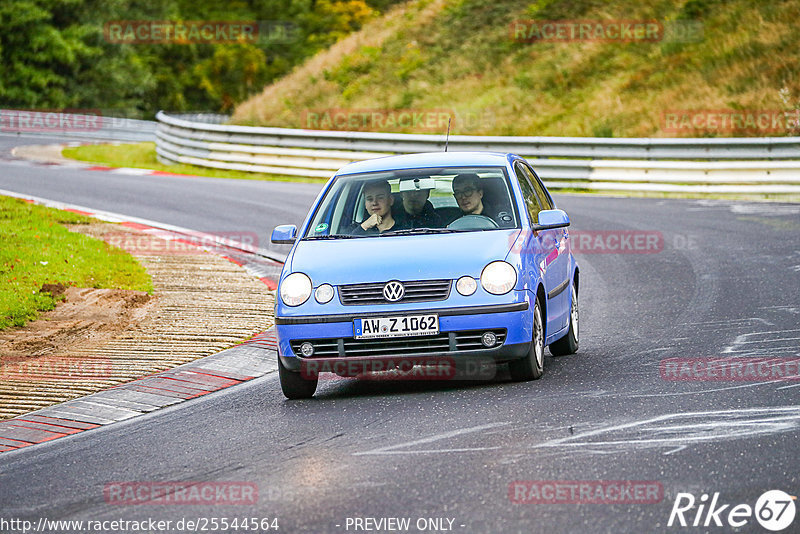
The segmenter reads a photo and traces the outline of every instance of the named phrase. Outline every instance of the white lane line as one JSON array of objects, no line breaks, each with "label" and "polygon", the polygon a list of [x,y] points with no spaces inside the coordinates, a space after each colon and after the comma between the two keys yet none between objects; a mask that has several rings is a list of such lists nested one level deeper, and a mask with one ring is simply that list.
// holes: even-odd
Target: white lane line
[{"label": "white lane line", "polygon": [[[641,447],[671,447],[676,448],[682,445],[727,439],[748,437],[796,430],[800,424],[800,405],[780,407],[728,410],[667,414],[639,421],[603,427],[569,436],[550,440],[534,446],[534,448],[593,448],[612,447],[620,452]],[[640,434],[625,436],[624,434],[615,439],[614,433],[629,430]],[[587,439],[605,434],[612,438],[599,441]]]},{"label": "white lane line", "polygon": [[666,393],[642,394],[631,394],[625,396],[629,397],[633,398],[638,397],[658,397],[681,396],[699,394],[710,393],[729,390],[767,385],[773,385],[783,381],[781,380],[775,380],[771,381],[766,381],[750,384],[731,386],[713,389],[693,391],[684,392]]},{"label": "white lane line", "polygon": [[369,455],[396,454],[414,454],[432,452],[462,452],[486,450],[492,450],[500,447],[488,447],[434,450],[420,451],[395,451],[398,449],[439,441],[462,435],[511,424],[510,422],[499,422],[451,431],[395,445],[376,448],[368,451],[353,453],[354,456]]}]

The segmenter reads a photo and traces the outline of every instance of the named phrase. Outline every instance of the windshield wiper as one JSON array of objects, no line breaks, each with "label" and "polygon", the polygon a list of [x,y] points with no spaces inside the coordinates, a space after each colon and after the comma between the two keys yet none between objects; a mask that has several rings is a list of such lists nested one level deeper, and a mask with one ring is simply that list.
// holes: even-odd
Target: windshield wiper
[{"label": "windshield wiper", "polygon": [[324,235],[312,236],[303,238],[303,240],[322,240],[343,239],[350,239],[355,238],[360,236],[349,235],[347,234],[333,234],[329,235]]},{"label": "windshield wiper", "polygon": [[427,234],[452,233],[457,233],[461,230],[457,230],[445,228],[431,228],[423,227],[421,228],[391,230],[380,234],[381,237],[387,236],[400,235]]}]

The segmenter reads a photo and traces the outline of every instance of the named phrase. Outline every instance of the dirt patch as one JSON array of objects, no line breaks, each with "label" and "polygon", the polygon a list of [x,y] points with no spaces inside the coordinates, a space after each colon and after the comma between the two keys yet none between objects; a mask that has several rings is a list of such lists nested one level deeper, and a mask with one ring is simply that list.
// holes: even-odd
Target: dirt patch
[{"label": "dirt patch", "polygon": [[[74,166],[77,162],[73,159],[67,158],[62,155],[62,151],[66,148],[73,145],[69,144],[52,144],[48,145],[26,145],[17,147],[11,150],[13,156],[26,159],[45,163],[64,164],[69,164]],[[97,144],[88,142],[84,144]],[[86,165],[89,166],[88,162]]]},{"label": "dirt patch", "polygon": [[41,291],[51,293],[54,297],[63,296],[65,300],[58,302],[54,310],[41,314],[39,319],[19,328],[0,332],[0,354],[4,358],[34,358],[68,353],[78,346],[85,348],[91,344],[104,342],[125,331],[143,319],[152,307],[154,299],[144,292],[126,290],[67,287],[62,284],[46,284]]},{"label": "dirt patch", "polygon": [[132,291],[50,286],[41,288],[55,296],[63,290],[64,301],[58,303],[55,310],[42,314],[39,319],[22,328],[0,332],[0,421],[89,394],[216,353],[273,326],[274,292],[239,265],[199,249],[192,251],[176,246],[166,238],[117,224],[94,223],[68,226],[71,230],[104,240],[128,242],[126,235],[138,246],[132,253],[152,277],[155,297]]}]

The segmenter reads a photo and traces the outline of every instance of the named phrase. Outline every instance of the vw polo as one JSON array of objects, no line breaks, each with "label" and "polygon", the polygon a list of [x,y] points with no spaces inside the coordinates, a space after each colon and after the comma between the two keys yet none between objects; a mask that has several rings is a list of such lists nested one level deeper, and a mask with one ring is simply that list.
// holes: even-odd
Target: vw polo
[{"label": "vw polo", "polygon": [[393,156],[346,164],[324,187],[300,228],[281,224],[272,233],[273,243],[293,244],[280,277],[276,307],[279,376],[283,393],[290,399],[309,398],[316,392],[320,370],[345,374],[377,360],[404,370],[445,360],[458,364],[474,357],[507,364],[513,381],[540,379],[544,370],[545,345],[556,356],[578,351],[579,325],[578,304],[579,270],[570,248],[567,213],[557,208],[537,174],[524,159],[511,153],[453,152]]}]

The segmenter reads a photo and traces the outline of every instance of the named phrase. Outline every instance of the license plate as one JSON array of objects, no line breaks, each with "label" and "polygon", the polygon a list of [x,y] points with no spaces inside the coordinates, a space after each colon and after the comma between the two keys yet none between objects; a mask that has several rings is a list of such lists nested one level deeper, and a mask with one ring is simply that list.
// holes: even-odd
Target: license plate
[{"label": "license plate", "polygon": [[434,314],[421,315],[386,317],[354,319],[354,337],[358,339],[400,337],[420,335],[433,335],[439,333],[438,315]]}]

